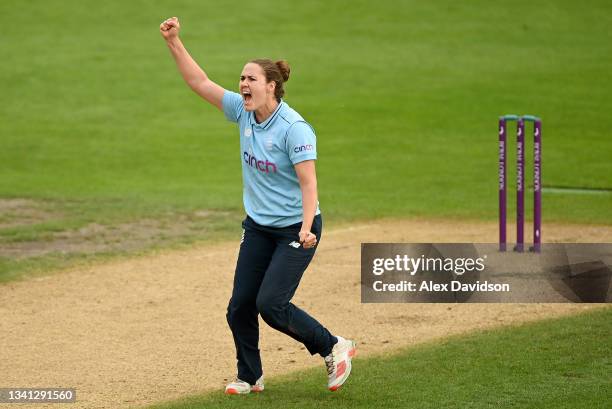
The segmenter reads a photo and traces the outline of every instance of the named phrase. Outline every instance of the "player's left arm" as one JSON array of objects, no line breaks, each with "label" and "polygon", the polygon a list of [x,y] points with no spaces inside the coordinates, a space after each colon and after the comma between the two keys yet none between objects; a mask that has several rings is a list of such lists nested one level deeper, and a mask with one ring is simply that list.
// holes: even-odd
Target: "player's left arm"
[{"label": "player's left arm", "polygon": [[317,183],[315,164],[315,160],[305,160],[294,165],[295,170],[298,178],[302,194],[303,216],[303,221],[300,233],[300,242],[307,248],[314,247],[317,241],[315,236],[311,231],[313,220],[315,216],[318,202]]}]

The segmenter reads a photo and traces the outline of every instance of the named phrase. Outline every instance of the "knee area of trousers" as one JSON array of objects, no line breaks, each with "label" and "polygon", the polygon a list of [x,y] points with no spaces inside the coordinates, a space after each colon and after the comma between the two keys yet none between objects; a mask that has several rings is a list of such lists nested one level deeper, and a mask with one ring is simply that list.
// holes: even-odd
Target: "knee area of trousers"
[{"label": "knee area of trousers", "polygon": [[232,298],[229,302],[227,309],[226,316],[228,322],[231,326],[231,323],[236,317],[244,315],[250,315],[255,308],[255,302],[251,299],[238,299]]},{"label": "knee area of trousers", "polygon": [[228,323],[231,327],[232,324],[232,322],[233,314],[231,308],[231,303],[230,303],[227,308],[226,313],[226,319]]},{"label": "knee area of trousers", "polygon": [[256,303],[258,311],[262,318],[266,321],[274,321],[283,310],[285,306],[271,300],[267,300],[263,298],[258,298]]}]

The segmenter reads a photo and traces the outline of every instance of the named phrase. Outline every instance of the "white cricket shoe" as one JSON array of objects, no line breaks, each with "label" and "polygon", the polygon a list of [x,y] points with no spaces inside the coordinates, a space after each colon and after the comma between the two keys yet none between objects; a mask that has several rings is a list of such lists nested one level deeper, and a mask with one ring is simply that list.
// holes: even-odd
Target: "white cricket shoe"
[{"label": "white cricket shoe", "polygon": [[247,382],[237,379],[226,386],[225,391],[226,394],[247,394],[251,392],[257,393],[264,391],[264,380],[263,375],[256,381],[255,385],[252,385]]},{"label": "white cricket shoe", "polygon": [[351,360],[356,352],[356,344],[351,340],[347,340],[337,335],[338,342],[334,345],[330,354],[324,358],[328,374],[328,389],[331,391],[335,391],[340,388],[349,377],[351,370]]}]

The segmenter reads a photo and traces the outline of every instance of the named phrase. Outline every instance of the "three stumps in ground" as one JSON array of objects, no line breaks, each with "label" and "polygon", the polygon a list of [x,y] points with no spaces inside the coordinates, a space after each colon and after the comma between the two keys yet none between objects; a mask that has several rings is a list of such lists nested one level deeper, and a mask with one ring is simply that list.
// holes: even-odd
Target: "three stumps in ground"
[{"label": "three stumps in ground", "polygon": [[499,220],[499,251],[506,251],[507,244],[506,229],[507,209],[506,205],[507,193],[506,167],[507,163],[507,122],[517,121],[517,153],[516,157],[517,163],[516,203],[517,241],[514,250],[518,252],[524,252],[525,194],[525,122],[533,122],[534,145],[533,166],[534,171],[533,180],[534,204],[533,209],[534,213],[533,220],[533,245],[529,250],[539,252],[541,248],[541,136],[542,120],[532,115],[504,115],[499,118],[498,134],[499,138]]}]

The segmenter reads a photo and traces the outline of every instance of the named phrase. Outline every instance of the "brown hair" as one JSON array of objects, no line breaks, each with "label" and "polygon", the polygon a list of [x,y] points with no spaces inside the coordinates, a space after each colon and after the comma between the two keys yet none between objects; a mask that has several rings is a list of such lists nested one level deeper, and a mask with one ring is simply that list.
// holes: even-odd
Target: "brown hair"
[{"label": "brown hair", "polygon": [[289,64],[284,60],[279,60],[275,62],[269,59],[256,59],[249,62],[257,64],[263,69],[267,82],[275,81],[275,96],[278,102],[283,97],[285,92],[283,84],[288,81],[290,72]]}]

